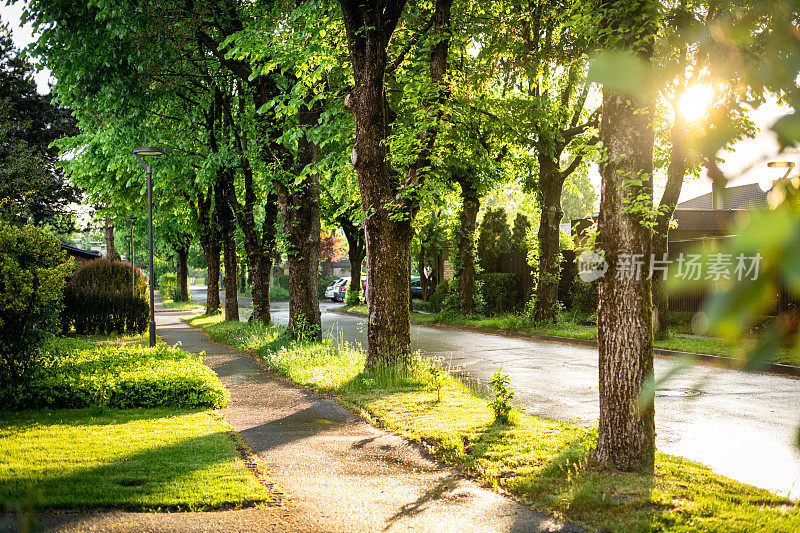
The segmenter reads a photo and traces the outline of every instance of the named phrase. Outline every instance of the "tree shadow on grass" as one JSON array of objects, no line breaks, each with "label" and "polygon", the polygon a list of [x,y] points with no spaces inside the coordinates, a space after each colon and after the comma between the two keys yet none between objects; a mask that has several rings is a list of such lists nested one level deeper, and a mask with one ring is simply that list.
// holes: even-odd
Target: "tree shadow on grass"
[{"label": "tree shadow on grass", "polygon": [[[240,482],[229,478],[230,472],[223,465],[238,457],[227,432],[215,432],[127,454],[120,454],[97,466],[79,467],[66,472],[56,472],[45,468],[43,472],[25,473],[10,479],[0,480],[0,502],[5,506],[17,502],[25,502],[32,498],[37,508],[87,509],[97,508],[181,510],[229,508],[253,503],[264,499],[251,491],[241,492]],[[192,412],[188,411],[142,409],[127,413],[121,423],[139,420],[178,416]],[[81,420],[64,421],[55,410],[52,425],[92,425],[115,424],[114,411],[102,417],[86,417]],[[28,425],[23,416],[22,430]],[[91,448],[91,442],[83,445]],[[37,425],[48,424],[40,421]]]},{"label": "tree shadow on grass", "polygon": [[484,470],[490,473],[490,482],[521,497],[524,501],[545,512],[558,512],[571,519],[613,531],[629,530],[633,522],[648,531],[666,507],[653,501],[654,475],[647,473],[627,473],[614,471],[600,467],[592,457],[597,438],[595,432],[583,432],[566,440],[552,451],[542,450],[538,441],[548,439],[550,435],[536,436],[535,431],[527,432],[523,426],[505,425],[496,421],[481,430],[465,448],[467,469],[474,471]]}]

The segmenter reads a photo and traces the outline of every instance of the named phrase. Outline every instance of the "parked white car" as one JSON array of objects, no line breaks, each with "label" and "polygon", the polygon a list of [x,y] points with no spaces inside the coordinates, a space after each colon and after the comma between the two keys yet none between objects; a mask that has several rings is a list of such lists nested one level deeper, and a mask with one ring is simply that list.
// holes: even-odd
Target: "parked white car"
[{"label": "parked white car", "polygon": [[342,277],[333,282],[326,290],[324,294],[325,298],[327,298],[335,302],[339,301],[339,295],[341,291],[341,287],[350,281],[350,277]]}]

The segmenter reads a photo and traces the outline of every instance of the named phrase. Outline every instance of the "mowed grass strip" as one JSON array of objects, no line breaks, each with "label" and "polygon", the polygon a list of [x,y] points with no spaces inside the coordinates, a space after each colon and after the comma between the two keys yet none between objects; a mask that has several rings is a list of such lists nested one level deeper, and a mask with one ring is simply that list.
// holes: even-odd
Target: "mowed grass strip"
[{"label": "mowed grass strip", "polygon": [[195,510],[236,507],[270,500],[269,492],[245,466],[220,417],[208,411],[189,411],[166,408],[121,410],[89,408],[69,410],[34,410],[15,412],[0,412],[0,507],[29,502],[38,507],[72,509],[102,507],[149,510]]},{"label": "mowed grass strip", "polygon": [[191,299],[187,301],[176,301],[169,299],[162,299],[162,305],[166,308],[170,309],[189,310],[201,310],[205,308],[205,306]]},{"label": "mowed grass strip", "polygon": [[440,402],[427,362],[416,360],[404,376],[391,371],[380,374],[362,374],[363,354],[353,349],[336,350],[328,343],[290,344],[280,328],[223,323],[220,315],[190,319],[190,323],[208,329],[217,340],[263,355],[265,363],[287,378],[313,388],[337,393],[341,402],[359,410],[395,432],[427,445],[441,460],[508,492],[539,510],[578,523],[591,530],[628,531],[800,531],[800,510],[797,503],[714,473],[706,467],[674,456],[657,453],[655,476],[604,470],[591,459],[597,436],[593,430],[513,411],[511,425],[497,423],[487,400],[449,376],[442,385]]},{"label": "mowed grass strip", "polygon": [[[439,323],[491,330],[500,330],[511,333],[515,332],[597,341],[597,326],[577,322],[568,315],[551,324],[534,325],[524,316],[512,314],[505,314],[492,317],[467,317],[445,313],[435,314],[416,313],[411,312],[411,322],[417,324]],[[753,347],[754,343],[752,339],[746,342],[725,340],[718,338],[697,336],[689,333],[685,313],[680,316],[682,322],[676,326],[667,338],[653,341],[656,348],[698,354],[704,354],[732,358],[734,366],[744,366],[746,362],[747,350]],[[800,367],[800,352],[780,348],[774,362]],[[346,311],[362,314],[369,313],[366,304],[341,308]]]}]

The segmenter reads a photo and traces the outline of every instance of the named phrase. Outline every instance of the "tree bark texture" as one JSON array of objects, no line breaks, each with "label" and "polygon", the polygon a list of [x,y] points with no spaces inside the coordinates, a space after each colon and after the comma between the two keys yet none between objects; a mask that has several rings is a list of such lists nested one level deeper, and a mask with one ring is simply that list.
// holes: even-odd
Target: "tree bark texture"
[{"label": "tree bark texture", "polygon": [[[365,219],[368,288],[367,297],[369,309],[367,369],[402,363],[410,352],[409,295],[410,291],[409,268],[410,262],[411,222],[405,205],[393,205],[394,191],[390,183],[385,141],[389,125],[389,111],[384,88],[384,79],[387,63],[387,47],[406,2],[393,0],[364,2],[342,0],[341,4],[350,54],[354,69],[355,87],[345,100],[345,105],[352,113],[355,120],[356,134],[351,159],[357,173]],[[406,216],[399,220],[396,214],[389,216],[393,206]]]},{"label": "tree bark texture", "polygon": [[[301,336],[306,339],[322,340],[321,317],[317,285],[319,266],[320,244],[320,196],[319,179],[315,171],[307,174],[301,183],[288,186],[277,179],[275,183],[283,218],[283,224],[288,244],[289,284],[289,327],[295,337]],[[319,160],[319,148],[305,136],[298,138],[298,150],[295,162],[295,175],[299,175],[309,166]],[[304,107],[300,112],[300,123],[307,126],[317,125],[321,109],[317,104],[310,109]]]},{"label": "tree bark texture", "polygon": [[539,245],[539,267],[536,291],[537,295],[534,314],[535,321],[553,320],[556,314],[560,271],[559,227],[563,213],[561,206],[561,198],[565,176],[558,170],[557,163],[546,155],[540,155],[539,160],[539,184],[541,207],[540,222],[537,236]]},{"label": "tree bark texture", "polygon": [[[366,220],[368,299],[369,308],[367,369],[403,363],[410,352],[409,296],[410,292],[410,246],[413,233],[412,224],[418,201],[410,192],[418,189],[422,182],[421,169],[428,165],[436,134],[435,126],[422,134],[420,153],[403,178],[390,176],[385,141],[388,135],[391,111],[386,98],[384,81],[387,65],[387,47],[407,0],[368,1],[340,0],[356,87],[345,99],[345,106],[354,115],[356,130],[355,143],[351,156],[351,161],[357,173]],[[451,0],[437,0],[433,17],[434,32],[442,38],[432,47],[429,66],[432,83],[440,85],[438,104],[442,103],[446,89],[443,78],[447,68]]]},{"label": "tree bark texture", "polygon": [[192,240],[192,233],[176,228],[165,232],[164,238],[175,253],[177,258],[176,271],[176,282],[177,284],[175,298],[176,301],[189,301],[188,278],[188,260],[189,252]]},{"label": "tree bark texture", "polygon": [[351,265],[351,282],[348,291],[348,298],[353,290],[359,295],[362,287],[361,272],[366,254],[366,241],[363,226],[355,223],[351,217],[353,215],[346,212],[336,219],[340,224],[347,240],[349,249],[348,255]]},{"label": "tree bark texture", "polygon": [[220,308],[219,280],[220,272],[220,254],[221,250],[219,229],[213,203],[214,196],[213,189],[209,187],[205,193],[197,191],[195,197],[187,196],[193,215],[200,228],[200,242],[207,265],[207,274],[206,281],[207,289],[205,314],[209,315],[216,311]]},{"label": "tree bark texture", "polygon": [[476,188],[468,181],[472,178],[468,176],[461,182],[462,209],[459,216],[460,224],[460,230],[457,244],[458,270],[455,274],[458,280],[459,294],[459,313],[465,315],[474,314],[475,310],[474,302],[476,277],[475,270],[475,235],[477,217],[480,207],[480,200]]},{"label": "tree bark texture", "polygon": [[[652,115],[654,107],[651,95],[624,95],[604,88],[600,137],[606,156],[600,168],[602,180],[598,244],[610,266],[606,274],[599,280],[598,331],[600,416],[595,458],[600,464],[625,471],[653,471],[655,451],[654,408],[652,394],[647,398],[640,397],[647,381],[653,377],[653,346],[651,285],[644,265],[640,274],[634,269],[621,268],[624,261],[632,263],[637,257],[648,264],[652,248],[651,230],[644,224],[650,204],[643,200],[652,196],[653,142]],[[642,61],[648,65],[652,57],[656,10],[654,3],[644,0],[633,6],[627,2],[605,2],[608,28],[623,35],[631,49],[635,46]],[[639,20],[637,28],[631,28],[631,20]],[[633,205],[641,207],[645,212],[632,210]]]},{"label": "tree bark texture", "polygon": [[114,226],[111,217],[107,214],[104,219],[105,238],[106,246],[106,257],[111,260],[115,260],[116,256],[115,244],[114,235]]},{"label": "tree bark texture", "polygon": [[220,276],[220,265],[221,247],[218,238],[204,233],[201,237],[201,244],[207,265],[207,276],[206,281],[207,289],[205,314],[209,315],[219,310],[221,305],[220,296],[219,280]]},{"label": "tree bark texture", "polygon": [[[683,136],[685,135],[686,123],[681,113],[676,113],[675,121],[671,130],[671,150],[667,173],[667,182],[664,192],[660,201],[653,239],[653,252],[655,259],[662,260],[669,252],[668,242],[669,226],[681,193],[683,182],[687,168],[687,158]],[[654,338],[663,339],[668,336],[669,328],[669,301],[668,292],[663,279],[659,272],[653,276],[652,283],[654,314]]]},{"label": "tree bark texture", "polygon": [[177,259],[177,267],[176,271],[177,283],[177,289],[176,300],[181,301],[189,301],[188,278],[188,266],[189,246],[176,249]]}]

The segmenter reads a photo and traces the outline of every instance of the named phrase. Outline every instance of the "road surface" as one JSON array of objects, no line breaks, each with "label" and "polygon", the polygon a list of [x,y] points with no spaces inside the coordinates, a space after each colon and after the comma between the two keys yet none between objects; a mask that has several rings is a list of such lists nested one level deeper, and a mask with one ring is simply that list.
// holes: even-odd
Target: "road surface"
[{"label": "road surface", "polygon": [[[658,391],[656,399],[657,446],[660,451],[697,461],[726,476],[794,498],[800,498],[800,452],[796,447],[798,426],[800,422],[800,379],[767,374],[758,374],[698,365],[669,382],[666,389]],[[412,348],[427,357],[439,357],[446,367],[463,370],[471,377],[484,384],[500,366],[510,379],[520,405],[529,413],[589,426],[596,424],[599,415],[597,349],[420,326],[412,326]],[[323,327],[327,335],[344,342],[366,346],[365,319],[326,312],[340,303],[322,302]],[[276,302],[273,306],[274,322],[281,324],[288,323],[288,306],[286,302]],[[674,364],[670,360],[657,358],[655,362],[656,376],[663,375]],[[204,301],[206,293],[193,286],[191,295],[199,301]]]}]

